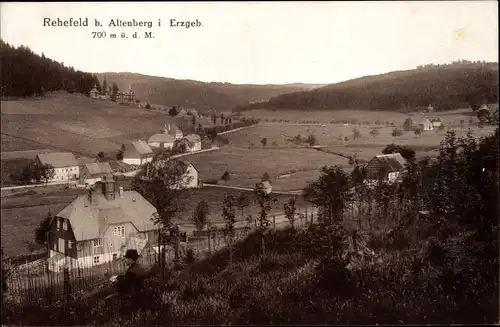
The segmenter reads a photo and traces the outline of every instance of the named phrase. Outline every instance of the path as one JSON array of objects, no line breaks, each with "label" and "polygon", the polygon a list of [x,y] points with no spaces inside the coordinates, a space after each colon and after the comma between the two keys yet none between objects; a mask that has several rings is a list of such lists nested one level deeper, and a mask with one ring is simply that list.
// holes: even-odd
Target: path
[{"label": "path", "polygon": [[259,124],[255,124],[255,125],[246,126],[230,130],[223,132],[217,134],[219,135],[223,135],[235,132],[246,129],[253,127],[255,127]]},{"label": "path", "polygon": [[[203,187],[209,187],[222,188],[239,190],[248,191],[252,191],[253,193],[254,189],[253,188],[249,188],[234,186],[223,185],[213,184],[203,184]],[[272,194],[292,195],[301,195],[301,190],[297,191],[287,191],[289,192],[283,191],[272,191]]]},{"label": "path", "polygon": [[2,191],[6,190],[21,189],[35,188],[40,187],[44,187],[56,185],[66,185],[64,184],[71,185],[77,185],[77,182],[75,181],[65,181],[61,182],[53,182],[38,184],[22,185],[18,186],[2,187],[0,190]]}]

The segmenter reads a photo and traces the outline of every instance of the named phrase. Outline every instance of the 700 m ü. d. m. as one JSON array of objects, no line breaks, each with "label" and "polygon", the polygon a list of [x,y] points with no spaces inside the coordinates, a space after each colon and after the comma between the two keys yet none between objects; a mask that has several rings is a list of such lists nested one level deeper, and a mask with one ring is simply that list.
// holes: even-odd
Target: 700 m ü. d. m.
[{"label": "700 m \u00fc. d. m.", "polygon": [[[92,37],[95,38],[105,38],[107,37],[107,33],[104,31],[100,31],[102,32],[92,32]],[[145,38],[154,38],[154,36],[152,34],[152,32],[145,32]],[[128,38],[127,34],[123,32],[120,34],[121,38]],[[134,34],[133,32],[132,38],[138,38],[140,37],[136,34],[138,33],[136,31]],[[115,34],[109,34],[109,38],[117,38],[117,35]]]}]

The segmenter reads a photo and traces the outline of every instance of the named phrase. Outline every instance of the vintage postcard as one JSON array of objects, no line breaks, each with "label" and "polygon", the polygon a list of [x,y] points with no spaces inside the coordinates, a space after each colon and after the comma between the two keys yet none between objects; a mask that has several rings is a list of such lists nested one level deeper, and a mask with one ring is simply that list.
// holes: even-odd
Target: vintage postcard
[{"label": "vintage postcard", "polygon": [[1,111],[1,187],[2,325],[276,325],[491,324],[499,322],[498,137],[499,112],[498,31],[498,3],[494,1],[327,1],[269,2],[237,1],[231,2],[1,2],[0,7]]}]

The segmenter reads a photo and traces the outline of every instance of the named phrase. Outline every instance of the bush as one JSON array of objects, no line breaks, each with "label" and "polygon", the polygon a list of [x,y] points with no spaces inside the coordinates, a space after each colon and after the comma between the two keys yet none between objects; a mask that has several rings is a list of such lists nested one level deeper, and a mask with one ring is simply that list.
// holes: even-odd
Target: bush
[{"label": "bush", "polygon": [[394,128],[391,134],[391,135],[395,137],[402,136],[403,134],[402,130],[398,128]]}]

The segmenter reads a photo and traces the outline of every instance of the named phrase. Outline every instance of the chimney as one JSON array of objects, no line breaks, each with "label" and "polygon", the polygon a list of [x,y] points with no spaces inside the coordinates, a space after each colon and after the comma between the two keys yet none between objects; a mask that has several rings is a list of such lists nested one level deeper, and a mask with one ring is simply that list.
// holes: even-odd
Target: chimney
[{"label": "chimney", "polygon": [[105,197],[108,201],[115,200],[115,182],[112,176],[105,176],[103,177],[102,188],[102,192]]},{"label": "chimney", "polygon": [[122,198],[123,198],[123,188],[121,185],[119,188],[119,197]]}]

